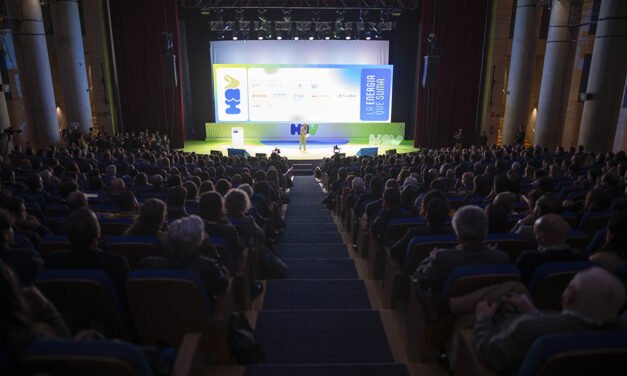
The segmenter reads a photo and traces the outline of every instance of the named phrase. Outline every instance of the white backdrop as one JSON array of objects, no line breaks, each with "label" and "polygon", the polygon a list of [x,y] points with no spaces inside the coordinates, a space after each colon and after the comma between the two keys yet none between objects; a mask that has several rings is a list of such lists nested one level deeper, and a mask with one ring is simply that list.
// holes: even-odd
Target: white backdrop
[{"label": "white backdrop", "polygon": [[211,41],[211,64],[359,64],[369,65],[388,64],[389,56],[389,41],[345,40],[254,40],[246,41]]}]

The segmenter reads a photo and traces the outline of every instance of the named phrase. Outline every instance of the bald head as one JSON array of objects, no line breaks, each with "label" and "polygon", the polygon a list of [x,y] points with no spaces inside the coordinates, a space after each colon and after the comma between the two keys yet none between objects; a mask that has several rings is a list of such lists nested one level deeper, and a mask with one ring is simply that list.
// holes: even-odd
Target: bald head
[{"label": "bald head", "polygon": [[122,193],[125,189],[125,184],[123,180],[118,178],[116,178],[111,181],[110,186],[110,193],[113,194],[118,194]]},{"label": "bald head", "polygon": [[562,295],[562,305],[564,310],[569,310],[589,319],[602,322],[613,321],[617,319],[620,312],[625,303],[626,293],[624,286],[616,277],[604,269],[599,267],[593,267],[578,273],[572,280]]},{"label": "bald head", "polygon": [[540,247],[565,245],[569,227],[568,223],[560,216],[555,214],[547,214],[535,220],[534,227],[534,231],[537,242]]},{"label": "bald head", "polygon": [[66,201],[69,208],[69,209],[73,211],[82,208],[87,208],[88,206],[88,202],[86,197],[84,193],[79,191],[75,191],[70,193],[67,197]]}]

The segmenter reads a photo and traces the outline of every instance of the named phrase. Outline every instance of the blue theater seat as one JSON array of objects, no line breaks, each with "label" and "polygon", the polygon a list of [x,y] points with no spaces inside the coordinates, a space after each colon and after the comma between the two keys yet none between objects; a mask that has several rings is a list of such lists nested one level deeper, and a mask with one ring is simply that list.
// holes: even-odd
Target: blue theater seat
[{"label": "blue theater seat", "polygon": [[84,269],[52,269],[40,273],[35,279],[34,283],[37,287],[56,307],[62,315],[73,333],[83,329],[89,329],[97,322],[97,329],[101,330],[105,336],[115,338],[132,339],[130,321],[127,308],[123,301],[119,296],[109,276],[100,270]]}]

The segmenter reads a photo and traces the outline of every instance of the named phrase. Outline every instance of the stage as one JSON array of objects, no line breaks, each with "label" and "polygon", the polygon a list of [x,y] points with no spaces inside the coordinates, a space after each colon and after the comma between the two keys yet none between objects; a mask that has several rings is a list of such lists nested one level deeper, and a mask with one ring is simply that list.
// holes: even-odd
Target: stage
[{"label": "stage", "polygon": [[[333,155],[333,147],[335,144],[313,140],[309,140],[306,151],[298,149],[298,141],[278,141],[271,143],[258,141],[246,140],[244,148],[253,157],[256,153],[265,153],[269,156],[274,148],[277,147],[281,150],[281,155],[293,160],[320,160],[325,157],[329,157]],[[227,149],[232,147],[230,142],[208,141],[200,141],[194,140],[185,142],[184,151],[208,154],[213,150],[218,150],[227,156]],[[351,141],[346,141],[342,144],[338,144],[341,153],[344,153],[348,156],[354,156],[360,148],[366,148],[377,147],[376,145],[369,145],[367,139],[358,139]],[[412,141],[406,140],[397,146],[378,146],[378,153],[383,155],[387,150],[396,149],[397,153],[406,153],[418,151],[418,149],[413,147]]]}]

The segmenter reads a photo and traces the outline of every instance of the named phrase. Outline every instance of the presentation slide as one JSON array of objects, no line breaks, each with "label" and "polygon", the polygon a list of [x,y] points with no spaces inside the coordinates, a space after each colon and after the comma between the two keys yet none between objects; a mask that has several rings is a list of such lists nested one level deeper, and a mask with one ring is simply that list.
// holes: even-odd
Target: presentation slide
[{"label": "presentation slide", "polygon": [[238,64],[213,64],[213,76],[216,122],[260,122],[355,123],[364,122],[371,123],[391,121],[391,114],[393,69],[393,65],[271,65]]}]

